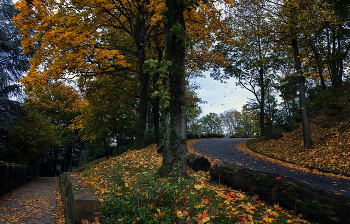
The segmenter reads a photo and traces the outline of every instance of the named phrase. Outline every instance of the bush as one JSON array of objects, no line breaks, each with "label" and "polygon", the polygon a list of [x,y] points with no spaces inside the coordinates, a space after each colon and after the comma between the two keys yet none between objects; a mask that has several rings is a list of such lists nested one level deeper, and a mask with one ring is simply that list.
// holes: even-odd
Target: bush
[{"label": "bush", "polygon": [[201,135],[201,138],[222,138],[226,137],[222,134],[212,133],[209,133]]},{"label": "bush", "polygon": [[187,139],[199,139],[200,137],[200,135],[199,134],[195,134],[189,133],[191,134],[187,134]]},{"label": "bush", "polygon": [[308,91],[308,112],[312,112],[312,116],[317,116],[320,112],[324,112],[328,116],[333,116],[338,117],[341,119],[349,118],[350,108],[348,103],[350,99],[350,83],[345,83],[341,88],[335,89],[330,87],[325,90],[321,89],[320,87],[316,87]]}]

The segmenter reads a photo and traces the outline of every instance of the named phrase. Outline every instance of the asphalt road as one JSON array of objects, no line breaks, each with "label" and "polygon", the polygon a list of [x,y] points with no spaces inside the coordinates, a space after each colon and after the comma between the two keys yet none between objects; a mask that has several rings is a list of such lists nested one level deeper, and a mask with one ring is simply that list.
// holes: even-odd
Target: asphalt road
[{"label": "asphalt road", "polygon": [[243,167],[251,168],[251,169],[263,172],[269,172],[279,174],[291,178],[300,180],[321,188],[340,194],[347,197],[350,197],[350,180],[346,179],[328,177],[328,176],[301,171],[276,163],[271,162],[250,154],[236,147],[243,141],[247,141],[247,139],[210,139],[196,142],[193,147],[196,152],[206,157],[209,157],[213,159],[218,159],[229,163],[238,165],[239,163]]}]

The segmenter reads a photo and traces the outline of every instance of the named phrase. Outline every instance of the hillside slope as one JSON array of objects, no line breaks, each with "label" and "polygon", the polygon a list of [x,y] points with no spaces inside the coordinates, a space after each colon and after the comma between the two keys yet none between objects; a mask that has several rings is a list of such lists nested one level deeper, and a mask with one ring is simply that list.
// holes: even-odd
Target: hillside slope
[{"label": "hillside slope", "polygon": [[311,147],[305,148],[303,144],[303,132],[300,124],[300,128],[292,132],[287,132],[283,133],[283,137],[279,139],[264,140],[258,139],[252,141],[247,144],[248,147],[254,151],[291,163],[310,168],[326,172],[350,174],[350,121],[340,121],[322,116],[318,116],[317,118],[311,119],[309,124],[313,143]]}]

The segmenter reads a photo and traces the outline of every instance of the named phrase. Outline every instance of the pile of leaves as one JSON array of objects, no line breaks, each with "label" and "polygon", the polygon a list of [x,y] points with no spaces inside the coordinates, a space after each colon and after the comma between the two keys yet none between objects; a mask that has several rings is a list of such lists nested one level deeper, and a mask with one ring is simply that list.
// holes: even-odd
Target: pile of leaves
[{"label": "pile of leaves", "polygon": [[310,148],[305,148],[303,142],[303,132],[300,123],[300,127],[297,131],[283,133],[283,137],[277,140],[266,140],[258,141],[255,143],[253,148],[258,152],[289,162],[305,167],[337,173],[350,174],[350,121],[331,121],[323,117],[319,117],[313,120],[309,125],[313,144]]},{"label": "pile of leaves", "polygon": [[94,210],[96,217],[95,223],[308,223],[299,216],[294,216],[294,212],[283,209],[278,204],[269,205],[259,200],[258,196],[249,197],[242,191],[232,189],[216,183],[211,182],[208,172],[196,172],[188,170],[188,177],[182,177],[175,171],[173,175],[167,178],[160,178],[155,175],[162,162],[162,156],[156,153],[156,146],[152,145],[145,149],[127,152],[119,156],[88,166],[75,173],[75,178],[94,190],[101,203]]}]

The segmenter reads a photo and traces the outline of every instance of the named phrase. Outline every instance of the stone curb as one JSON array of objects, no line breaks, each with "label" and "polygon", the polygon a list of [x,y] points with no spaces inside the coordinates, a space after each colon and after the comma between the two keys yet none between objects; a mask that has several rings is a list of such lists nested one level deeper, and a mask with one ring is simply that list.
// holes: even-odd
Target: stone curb
[{"label": "stone curb", "polygon": [[61,191],[61,195],[63,203],[65,214],[66,224],[76,224],[80,223],[84,219],[91,222],[95,221],[93,212],[92,211],[94,207],[100,203],[97,197],[95,196],[93,191],[85,186],[81,183],[77,182],[71,177],[71,173],[66,172],[60,175],[59,180]]}]

